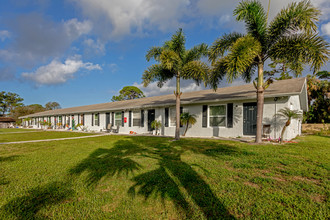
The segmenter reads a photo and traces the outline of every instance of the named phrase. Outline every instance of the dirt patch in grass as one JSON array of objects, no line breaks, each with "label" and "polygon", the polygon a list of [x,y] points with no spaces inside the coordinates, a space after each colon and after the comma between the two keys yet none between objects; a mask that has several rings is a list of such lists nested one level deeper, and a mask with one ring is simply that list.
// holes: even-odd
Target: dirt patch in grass
[{"label": "dirt patch in grass", "polygon": [[311,182],[315,184],[320,185],[321,181],[320,183],[320,180],[310,178],[299,176],[294,176],[290,179],[293,181],[300,181],[307,182]]},{"label": "dirt patch in grass", "polygon": [[261,187],[259,185],[251,182],[244,182],[243,184],[254,188],[258,189]]},{"label": "dirt patch in grass", "polygon": [[101,208],[103,212],[107,212],[111,213],[111,212],[115,211],[115,210],[118,206],[118,204],[114,203],[110,203],[112,204],[107,204],[101,207]]},{"label": "dirt patch in grass", "polygon": [[273,179],[279,182],[286,182],[287,180],[279,176],[273,176],[275,177],[270,177]]},{"label": "dirt patch in grass", "polygon": [[318,194],[315,194],[311,196],[312,201],[321,203],[325,201],[326,200],[326,196]]}]

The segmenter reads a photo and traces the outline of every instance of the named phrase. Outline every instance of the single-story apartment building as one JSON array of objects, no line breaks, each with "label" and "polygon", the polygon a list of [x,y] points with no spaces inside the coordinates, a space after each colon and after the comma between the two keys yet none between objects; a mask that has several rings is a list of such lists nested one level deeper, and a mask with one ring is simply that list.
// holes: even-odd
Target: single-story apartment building
[{"label": "single-story apartment building", "polygon": [[10,117],[0,117],[0,128],[13,128],[16,121],[16,120]]},{"label": "single-story apartment building", "polygon": [[[31,125],[35,128],[42,128],[40,122],[46,121],[51,123],[52,129],[67,129],[80,123],[86,131],[104,131],[111,127],[118,129],[117,133],[126,134],[134,132],[140,134],[151,133],[151,122],[158,119],[162,125],[160,131],[161,135],[173,136],[175,132],[175,96],[172,94],[130,100],[113,102],[45,111],[25,116],[20,118],[31,118],[30,122],[25,120],[25,123]],[[236,86],[221,88],[215,90],[206,90],[183,93],[181,97],[181,112],[188,112],[195,115],[197,122],[188,129],[186,136],[193,137],[234,137],[255,136],[256,132],[256,117],[257,113],[256,96],[256,90],[252,84]],[[287,107],[293,110],[298,110],[302,113],[308,110],[307,91],[306,78],[293,78],[295,79],[282,80],[272,83],[265,91],[264,95],[265,99],[264,106],[263,122],[264,132],[269,138],[275,139],[279,137],[286,120],[276,115],[279,110]],[[284,139],[291,139],[301,134],[301,129],[302,119],[294,119],[285,134]],[[184,133],[184,126],[180,130]]]}]

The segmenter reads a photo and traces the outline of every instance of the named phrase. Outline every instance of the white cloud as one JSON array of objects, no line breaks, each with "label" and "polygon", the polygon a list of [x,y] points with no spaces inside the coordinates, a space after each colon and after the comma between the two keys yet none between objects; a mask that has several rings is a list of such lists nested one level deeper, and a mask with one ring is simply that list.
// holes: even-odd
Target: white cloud
[{"label": "white cloud", "polygon": [[101,70],[101,67],[97,64],[95,65],[89,62],[85,63],[81,60],[79,56],[75,56],[70,58],[69,58],[63,63],[55,59],[47,65],[39,67],[36,71],[29,73],[22,73],[22,77],[26,79],[34,81],[38,85],[51,85],[60,84],[64,83],[70,79],[74,78],[74,76],[79,70],[84,69],[91,71],[92,70]]},{"label": "white cloud", "polygon": [[105,38],[115,38],[117,39],[125,35],[136,34],[144,34],[145,31],[155,29],[155,28],[162,31],[166,31],[169,29],[175,29],[181,25],[180,19],[183,17],[190,4],[190,0],[169,0],[165,1],[155,0],[110,0],[72,0],[81,8],[84,14],[94,21],[94,23],[98,25],[98,31],[102,33]]},{"label": "white cloud", "polygon": [[6,39],[10,38],[11,35],[9,31],[5,30],[0,30],[0,39],[1,41],[5,41]]},{"label": "white cloud", "polygon": [[330,22],[327,23],[322,25],[321,28],[322,33],[326,35],[330,36]]},{"label": "white cloud", "polygon": [[82,22],[80,22],[75,18],[64,22],[63,25],[64,30],[65,28],[65,32],[70,39],[75,39],[82,35],[87,34],[92,30],[92,24],[90,21],[86,20]]},{"label": "white cloud", "polygon": [[[47,19],[43,15],[35,13],[30,14],[24,14],[16,17],[7,24],[10,28],[10,34],[14,36],[13,41],[6,45],[2,50],[0,56],[0,60],[14,64],[22,67],[30,67],[37,64],[37,63],[44,62],[54,57],[59,57],[68,50],[73,42],[83,35],[90,33],[93,27],[91,22],[87,20],[79,21],[75,18],[57,23]],[[10,56],[1,56],[5,54]]]},{"label": "white cloud", "polygon": [[[135,86],[142,90],[147,97],[154,96],[164,95],[173,94],[173,93],[176,89],[176,85],[175,80],[172,79],[165,83],[162,88],[157,87],[157,82],[150,83],[147,87],[143,87],[143,84],[134,83],[133,86]],[[206,88],[200,85],[199,87],[194,81],[190,80],[181,80],[181,87],[180,89],[182,93],[186,92],[197,91],[205,89]]]},{"label": "white cloud", "polygon": [[91,53],[100,54],[104,55],[105,53],[105,43],[102,43],[99,39],[95,40],[94,40],[90,38],[89,39],[85,39],[83,43],[86,47],[86,53],[90,54]]}]

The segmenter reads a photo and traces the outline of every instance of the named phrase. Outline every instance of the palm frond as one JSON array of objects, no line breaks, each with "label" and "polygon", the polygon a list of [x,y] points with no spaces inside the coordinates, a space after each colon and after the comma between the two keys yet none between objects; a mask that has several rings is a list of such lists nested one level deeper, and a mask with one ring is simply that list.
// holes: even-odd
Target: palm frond
[{"label": "palm frond", "polygon": [[185,53],[185,37],[183,32],[181,28],[172,36],[172,37],[170,41],[165,42],[165,44],[169,49],[174,51],[178,54],[182,60]]},{"label": "palm frond", "polygon": [[293,33],[299,31],[303,31],[309,34],[311,34],[317,31],[317,25],[318,19],[320,15],[320,11],[312,5],[310,1],[303,0],[305,1],[291,3],[287,8],[282,9],[280,13],[276,16],[270,24],[269,29],[269,35],[268,39],[270,40],[270,44],[272,44],[285,35],[289,33]]},{"label": "palm frond", "polygon": [[246,82],[248,83],[252,81],[253,75],[255,74],[258,67],[257,63],[253,63],[252,65],[248,66],[248,67],[241,75],[242,79]]},{"label": "palm frond", "polygon": [[159,61],[159,58],[163,49],[160,47],[151,47],[147,52],[146,56],[146,60],[149,62],[152,58],[157,61]]},{"label": "palm frond", "polygon": [[233,32],[234,33],[226,34],[216,40],[212,45],[209,50],[209,61],[214,62],[215,62],[216,58],[220,56],[223,56],[224,54],[236,40],[244,36],[244,35],[239,33]]},{"label": "palm frond", "polygon": [[174,70],[172,69],[178,70],[179,67],[182,62],[179,56],[175,51],[171,50],[163,50],[160,56],[160,60],[162,64],[163,67],[169,70]]},{"label": "palm frond", "polygon": [[234,43],[230,49],[230,51],[226,57],[225,56],[225,61],[227,68],[226,70],[227,74],[227,78],[229,82],[231,82],[239,76],[245,73],[251,65],[253,65],[257,56],[259,55],[262,49],[261,46],[260,42],[253,37],[249,35],[246,36],[241,38],[240,38]]},{"label": "palm frond", "polygon": [[236,16],[236,20],[245,22],[246,28],[247,28],[247,32],[253,36],[264,45],[265,39],[266,41],[267,27],[267,16],[265,11],[262,5],[259,1],[241,1],[234,11],[234,15]]},{"label": "palm frond", "polygon": [[161,88],[166,81],[174,77],[175,75],[175,73],[169,70],[164,68],[161,64],[155,64],[151,66],[146,70],[145,69],[143,76],[142,74],[142,78],[143,86],[146,87],[152,82],[154,82],[158,81],[158,82],[157,86]]},{"label": "palm frond", "polygon": [[202,44],[195,46],[192,48],[186,51],[184,58],[184,63],[187,63],[191,61],[198,60],[204,56],[207,56],[208,54],[208,45],[203,43]]},{"label": "palm frond", "polygon": [[181,75],[183,79],[193,79],[199,85],[202,81],[206,82],[208,77],[209,69],[208,65],[206,63],[199,61],[192,61],[186,64],[185,64],[181,70]]},{"label": "palm frond", "polygon": [[275,115],[286,119],[298,119],[302,117],[301,113],[297,110],[292,110],[287,107],[284,108],[279,110],[277,114]]},{"label": "palm frond", "polygon": [[270,49],[268,53],[271,59],[276,60],[284,60],[295,70],[299,69],[302,70],[302,64],[309,64],[315,73],[329,60],[329,44],[321,37],[316,34],[311,35],[304,33],[302,34],[297,34],[289,36],[283,37],[276,42]]},{"label": "palm frond", "polygon": [[212,66],[212,68],[208,75],[207,85],[209,86],[215,90],[217,89],[219,83],[223,80],[227,73],[227,66],[224,58],[219,58]]}]

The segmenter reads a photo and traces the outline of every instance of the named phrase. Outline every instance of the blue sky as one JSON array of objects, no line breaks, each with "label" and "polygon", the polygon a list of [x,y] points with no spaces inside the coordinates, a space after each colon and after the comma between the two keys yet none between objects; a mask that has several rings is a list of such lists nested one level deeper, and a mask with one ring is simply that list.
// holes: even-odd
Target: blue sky
[{"label": "blue sky", "polygon": [[[1,4],[0,11],[0,91],[17,92],[24,100],[24,105],[35,104],[44,104],[50,101],[57,101],[64,107],[93,104],[107,102],[124,86],[133,85],[137,86],[143,90],[147,96],[169,94],[174,91],[174,82],[168,82],[162,89],[158,89],[155,83],[144,89],[141,84],[141,77],[145,69],[150,65],[145,59],[146,51],[152,46],[159,46],[170,37],[179,28],[183,28],[186,38],[186,44],[187,48],[200,43],[212,44],[213,41],[224,33],[235,31],[244,32],[244,24],[237,23],[232,14],[233,10],[239,1],[210,0],[70,0],[0,0]],[[326,0],[312,0],[313,4],[321,9],[322,13],[319,24],[319,31],[329,42],[330,34],[330,2]],[[271,0],[270,20],[278,11],[292,1],[288,0],[275,1]],[[189,81],[184,81],[182,85],[183,92],[204,89]],[[235,80],[234,85],[242,84],[242,80]],[[267,8],[268,0],[261,1]],[[220,86],[227,86],[226,81]],[[328,65],[322,69],[327,69]]]}]

